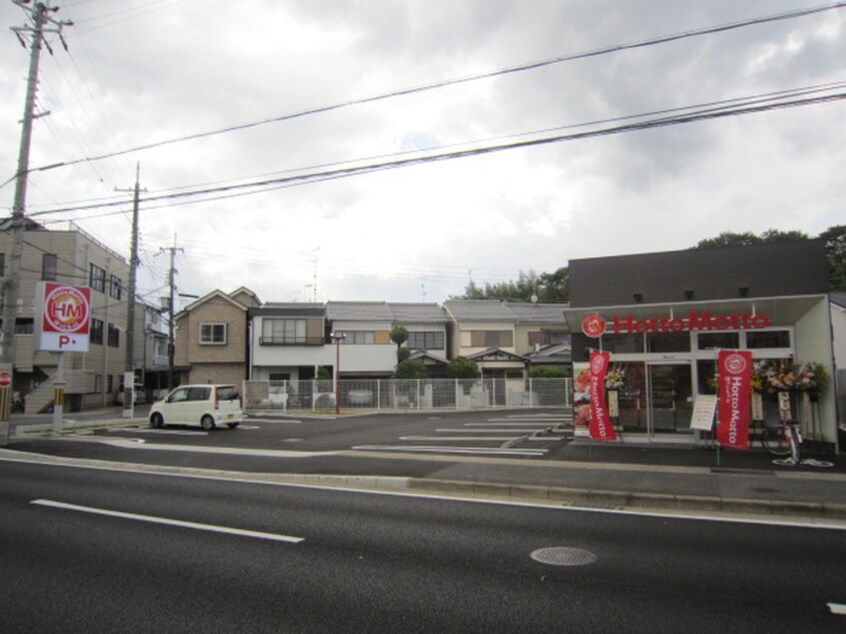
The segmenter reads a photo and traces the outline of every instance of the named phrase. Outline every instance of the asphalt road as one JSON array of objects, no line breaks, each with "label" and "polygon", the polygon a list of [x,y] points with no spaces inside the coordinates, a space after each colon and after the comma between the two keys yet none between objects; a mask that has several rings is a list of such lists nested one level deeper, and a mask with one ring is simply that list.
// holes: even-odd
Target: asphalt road
[{"label": "asphalt road", "polygon": [[0,628],[4,632],[391,632],[732,631],[755,632],[789,631],[842,632],[846,618],[835,614],[846,601],[846,543],[842,530],[651,517],[256,484],[0,462]]}]

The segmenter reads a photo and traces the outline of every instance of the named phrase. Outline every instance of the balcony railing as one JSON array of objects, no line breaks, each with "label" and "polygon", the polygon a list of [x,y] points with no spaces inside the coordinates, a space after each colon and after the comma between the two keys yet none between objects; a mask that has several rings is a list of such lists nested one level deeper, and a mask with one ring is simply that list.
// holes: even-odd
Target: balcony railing
[{"label": "balcony railing", "polygon": [[261,336],[259,339],[259,345],[266,346],[320,346],[327,343],[323,337],[301,337]]}]

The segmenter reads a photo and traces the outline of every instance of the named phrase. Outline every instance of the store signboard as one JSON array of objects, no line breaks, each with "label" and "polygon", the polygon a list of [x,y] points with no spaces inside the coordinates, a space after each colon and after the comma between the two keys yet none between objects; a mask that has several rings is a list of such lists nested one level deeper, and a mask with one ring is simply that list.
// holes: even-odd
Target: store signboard
[{"label": "store signboard", "polygon": [[40,282],[36,288],[34,335],[37,350],[60,352],[71,351],[88,352],[91,317],[91,288],[47,282]]},{"label": "store signboard", "polygon": [[747,330],[763,329],[769,327],[772,321],[768,315],[760,314],[738,313],[727,315],[714,315],[708,311],[690,311],[686,317],[665,316],[648,318],[637,318],[632,315],[613,315],[609,320],[597,313],[586,316],[582,322],[582,331],[588,337],[597,338],[607,333],[614,334],[672,333],[702,331]]}]

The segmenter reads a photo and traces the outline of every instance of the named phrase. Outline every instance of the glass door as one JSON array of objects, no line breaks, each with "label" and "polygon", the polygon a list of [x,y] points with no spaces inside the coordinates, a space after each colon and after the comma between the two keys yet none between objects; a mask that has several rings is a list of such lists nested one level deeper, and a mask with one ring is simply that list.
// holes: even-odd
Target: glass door
[{"label": "glass door", "polygon": [[693,404],[692,393],[692,374],[690,362],[670,363],[647,363],[647,384],[648,432],[651,437],[658,434],[690,433],[690,424]]}]

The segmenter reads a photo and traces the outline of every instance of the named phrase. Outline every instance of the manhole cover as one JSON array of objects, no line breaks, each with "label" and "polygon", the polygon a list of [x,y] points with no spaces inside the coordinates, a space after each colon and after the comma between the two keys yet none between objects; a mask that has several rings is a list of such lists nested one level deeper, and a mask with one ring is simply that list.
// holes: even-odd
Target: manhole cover
[{"label": "manhole cover", "polygon": [[589,551],[577,548],[567,547],[549,547],[536,550],[531,553],[531,558],[536,561],[546,564],[560,566],[578,566],[591,564],[598,560],[596,555]]}]

